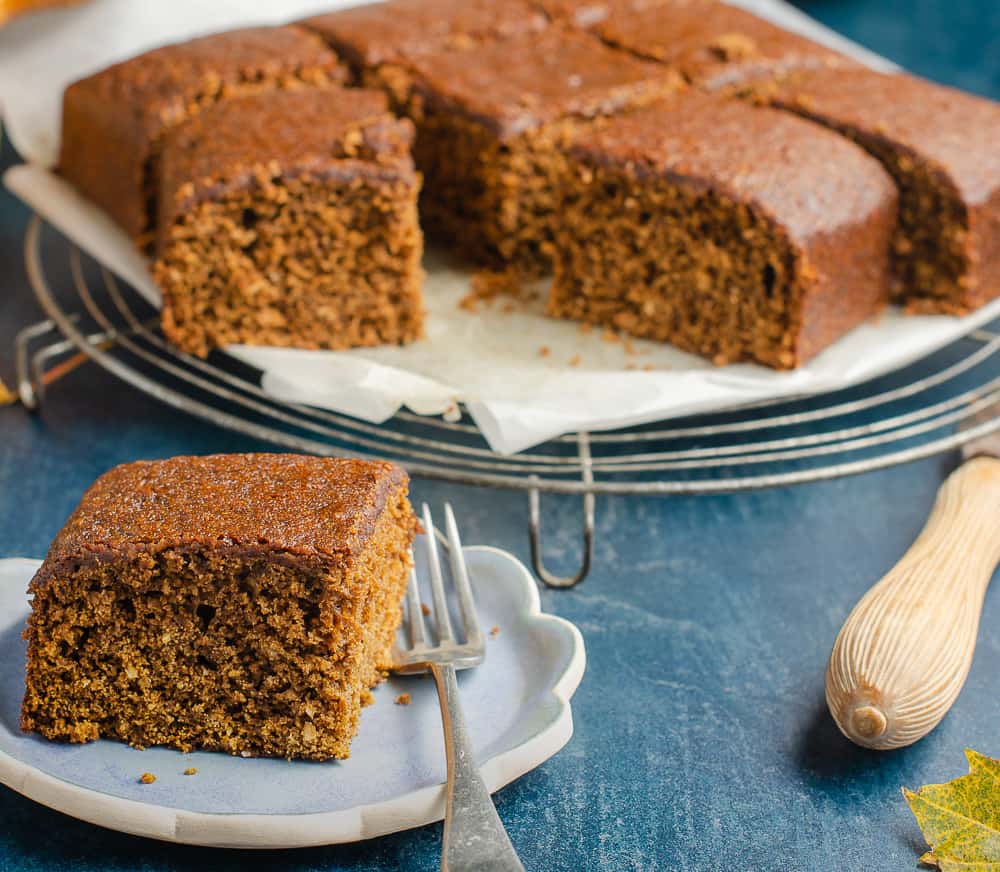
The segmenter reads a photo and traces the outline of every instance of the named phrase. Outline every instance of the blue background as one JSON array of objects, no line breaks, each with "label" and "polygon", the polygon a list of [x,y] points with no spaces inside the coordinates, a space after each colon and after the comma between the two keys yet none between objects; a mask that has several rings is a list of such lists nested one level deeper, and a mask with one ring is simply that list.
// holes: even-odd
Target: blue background
[{"label": "blue background", "polygon": [[[823,668],[836,631],[854,602],[906,549],[925,519],[937,487],[956,459],[945,457],[852,479],[738,496],[656,499],[607,498],[599,501],[596,566],[584,586],[573,592],[544,592],[544,607],[576,622],[587,640],[590,666],[574,702],[576,734],[562,754],[497,795],[498,808],[529,870],[657,869],[914,870],[924,842],[900,795],[900,787],[950,779],[965,771],[965,745],[1000,758],[1000,595],[988,597],[976,662],[957,706],[936,732],[913,748],[883,756],[858,750],[839,737],[822,704]],[[0,409],[0,556],[40,556],[87,484],[110,465],[138,458],[265,448],[174,413],[87,365],[56,384],[40,417],[31,417],[18,407]],[[140,840],[79,823],[0,788],[0,870],[159,870],[189,868],[233,870],[437,869],[441,827],[437,826],[352,846],[274,853],[209,851]],[[833,27],[920,74],[1000,98],[1000,3],[990,0],[802,0],[801,7]],[[415,498],[456,503],[468,543],[495,544],[527,558],[524,496],[416,481]],[[7,193],[0,193],[0,376],[12,380],[12,339],[17,328],[41,318],[24,276],[20,247],[27,214]],[[544,503],[550,560],[574,563],[579,520],[577,500],[549,498]]]}]

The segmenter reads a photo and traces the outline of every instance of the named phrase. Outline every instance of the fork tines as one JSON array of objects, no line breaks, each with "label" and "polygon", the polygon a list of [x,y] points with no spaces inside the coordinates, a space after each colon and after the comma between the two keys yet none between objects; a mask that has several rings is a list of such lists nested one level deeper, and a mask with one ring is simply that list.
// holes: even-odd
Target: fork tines
[{"label": "fork tines", "polygon": [[407,628],[410,650],[402,653],[411,662],[418,660],[421,655],[443,655],[442,659],[453,660],[448,654],[458,655],[470,659],[481,658],[485,650],[484,638],[479,625],[465,560],[454,514],[450,504],[445,504],[446,547],[448,552],[452,578],[457,598],[464,642],[460,643],[456,638],[449,610],[439,550],[439,536],[428,506],[425,502],[422,507],[422,518],[426,539],[436,645],[429,641],[424,621],[416,569],[412,571],[406,595]]}]

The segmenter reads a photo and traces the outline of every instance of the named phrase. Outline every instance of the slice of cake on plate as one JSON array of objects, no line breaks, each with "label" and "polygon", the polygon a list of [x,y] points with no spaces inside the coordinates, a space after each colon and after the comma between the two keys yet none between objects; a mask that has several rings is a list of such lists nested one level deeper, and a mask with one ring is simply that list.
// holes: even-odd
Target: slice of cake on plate
[{"label": "slice of cake on plate", "polygon": [[158,745],[252,756],[322,759],[347,757],[362,709],[387,666],[411,563],[410,547],[417,525],[407,498],[407,475],[390,463],[280,455],[218,455],[133,463],[110,470],[91,487],[54,542],[29,588],[34,597],[27,629],[28,655],[21,727],[54,740],[80,742],[112,737],[139,747]]}]

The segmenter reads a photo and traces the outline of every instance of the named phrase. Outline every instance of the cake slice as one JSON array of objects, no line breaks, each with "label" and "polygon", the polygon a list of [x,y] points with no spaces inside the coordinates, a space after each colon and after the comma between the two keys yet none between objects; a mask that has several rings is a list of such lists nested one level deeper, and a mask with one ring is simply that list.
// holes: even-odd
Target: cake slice
[{"label": "cake slice", "polygon": [[83,742],[109,737],[140,747],[164,745],[184,750],[204,749],[248,756],[324,759],[347,757],[360,715],[387,666],[410,566],[409,550],[417,525],[407,498],[407,476],[390,463],[263,454],[176,458],[117,466],[97,480],[64,526],[30,585],[33,601],[27,628],[28,658],[21,727],[55,741]]},{"label": "cake slice", "polygon": [[709,91],[739,89],[754,81],[779,77],[800,69],[822,69],[857,65],[851,59],[800,35],[784,29],[743,9],[713,0],[658,0],[629,8],[619,2],[593,30],[609,44],[650,60],[656,60],[679,70],[692,85]]},{"label": "cake slice", "polygon": [[682,84],[672,70],[612,50],[587,33],[552,27],[544,30],[481,43],[467,49],[448,47],[410,57],[405,62],[380,64],[368,70],[366,82],[381,85],[418,127],[414,158],[425,179],[420,215],[426,230],[481,265],[496,268],[512,267],[525,275],[545,274],[551,270],[552,238],[561,200],[561,175],[566,165],[562,148],[587,120],[646,104],[676,90]]},{"label": "cake slice", "polygon": [[783,82],[759,90],[764,99],[846,135],[879,159],[898,184],[900,199],[899,222],[891,250],[896,278],[894,298],[916,312],[965,314],[1000,294],[1000,104],[905,74],[884,74],[860,69],[797,73]]},{"label": "cake slice", "polygon": [[640,337],[669,342],[721,364],[752,360],[780,370],[800,365],[885,305],[889,287],[888,249],[896,214],[896,191],[891,179],[877,162],[848,140],[794,116],[692,91],[660,104],[599,125],[570,149],[575,169],[557,242],[556,275],[548,310],[552,315],[606,326]]},{"label": "cake slice", "polygon": [[412,123],[388,114],[384,94],[373,91],[328,88],[267,93],[234,99],[206,110],[169,133],[162,144],[159,234],[154,274],[163,294],[162,324],[165,335],[177,346],[197,356],[229,343],[332,349],[402,343],[416,339],[422,331],[422,238],[417,215],[419,181],[409,151],[413,135]]},{"label": "cake slice", "polygon": [[321,85],[345,79],[347,73],[323,41],[313,34],[297,27],[257,27],[221,33],[158,48],[113,66],[68,86],[64,96],[59,172],[112,217],[131,236],[144,245],[150,240],[157,211],[158,159],[163,133],[207,107],[237,95]]}]

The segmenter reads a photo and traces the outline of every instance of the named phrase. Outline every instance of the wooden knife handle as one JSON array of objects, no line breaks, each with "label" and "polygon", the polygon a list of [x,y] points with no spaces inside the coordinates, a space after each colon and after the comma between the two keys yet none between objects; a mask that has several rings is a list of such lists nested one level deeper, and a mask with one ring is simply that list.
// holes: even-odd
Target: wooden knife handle
[{"label": "wooden knife handle", "polygon": [[930,732],[951,708],[963,685],[971,665],[984,596],[1000,557],[1000,459],[979,457],[962,464],[942,485],[925,528],[897,565],[856,604],[835,641],[826,673],[826,700],[839,729],[856,744],[884,751],[912,744]]}]

